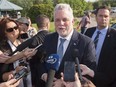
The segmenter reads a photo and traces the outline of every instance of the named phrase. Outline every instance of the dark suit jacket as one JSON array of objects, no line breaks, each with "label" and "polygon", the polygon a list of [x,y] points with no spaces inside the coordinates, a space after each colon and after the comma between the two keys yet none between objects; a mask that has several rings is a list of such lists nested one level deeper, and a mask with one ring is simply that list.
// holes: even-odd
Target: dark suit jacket
[{"label": "dark suit jacket", "polygon": [[[109,28],[106,35],[101,51],[98,63],[97,70],[95,73],[95,77],[94,77],[97,87],[116,87],[116,69],[114,68],[116,65],[116,30],[115,30],[111,28]],[[96,27],[94,27],[89,29],[88,29],[85,34],[86,35],[90,37],[92,37],[93,34],[96,29]]]},{"label": "dark suit jacket", "polygon": [[[78,49],[79,54],[78,57],[80,64],[84,64],[88,66],[89,67],[94,70],[96,67],[95,52],[94,44],[90,38],[77,32],[76,31],[75,29],[74,31],[68,46],[63,58],[60,66],[58,71],[57,71],[55,76],[56,78],[60,78],[61,77],[60,75],[62,71],[63,73],[64,67],[64,62],[67,61],[75,61],[75,58],[73,58],[73,53],[71,52],[75,52],[72,50],[77,49]],[[55,33],[50,34],[46,36],[45,40],[43,45],[44,45],[45,48],[43,49],[45,49],[48,56],[51,54],[56,54],[57,52],[58,35],[59,34],[55,32]]]},{"label": "dark suit jacket", "polygon": [[[42,87],[40,86],[39,85],[40,79],[38,79],[39,75],[38,77],[40,70],[36,70],[40,68],[41,62],[40,63],[41,60],[44,56],[43,57],[44,53],[42,49],[41,50],[42,46],[38,49],[38,53],[37,51],[36,55],[34,55],[30,61],[29,60],[30,65],[32,80],[32,84],[36,87]],[[42,30],[40,31],[34,36],[30,39],[26,41],[28,42],[25,43],[29,44],[27,46],[31,48],[34,48],[40,44],[42,44],[44,41],[45,36],[49,33],[47,30]],[[38,54],[40,55],[37,55]]]}]

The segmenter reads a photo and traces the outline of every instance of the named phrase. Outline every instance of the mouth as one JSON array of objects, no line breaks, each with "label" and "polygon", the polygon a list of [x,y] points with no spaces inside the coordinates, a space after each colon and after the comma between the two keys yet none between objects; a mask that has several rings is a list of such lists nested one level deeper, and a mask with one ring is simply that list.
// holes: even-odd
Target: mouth
[{"label": "mouth", "polygon": [[65,28],[59,28],[59,30],[65,30]]},{"label": "mouth", "polygon": [[58,28],[61,29],[65,29],[63,28]]}]

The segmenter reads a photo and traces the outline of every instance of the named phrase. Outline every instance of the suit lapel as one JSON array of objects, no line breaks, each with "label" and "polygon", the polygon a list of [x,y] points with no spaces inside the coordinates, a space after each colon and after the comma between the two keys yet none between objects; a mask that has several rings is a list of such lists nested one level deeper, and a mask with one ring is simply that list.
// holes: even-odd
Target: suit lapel
[{"label": "suit lapel", "polygon": [[70,53],[74,50],[74,46],[77,45],[78,45],[79,39],[78,40],[79,35],[76,31],[75,29],[74,31],[70,41],[66,51],[64,55],[64,56],[63,60],[65,58],[69,58],[67,56],[72,54]]},{"label": "suit lapel", "polygon": [[[57,32],[54,36],[53,40],[52,38],[53,41],[51,42],[53,42],[51,46],[52,46],[53,50],[53,53],[57,53],[57,48],[58,40],[58,34]],[[56,43],[57,43],[57,44],[53,44]]]},{"label": "suit lapel", "polygon": [[74,45],[77,45],[78,44],[78,40],[79,34],[74,30],[73,34],[70,41],[65,53],[61,62],[61,64],[59,70],[62,68],[64,68],[64,62],[67,61],[72,61],[73,60],[72,55],[72,53],[71,53],[74,49]]},{"label": "suit lapel", "polygon": [[86,35],[91,38],[92,38],[92,36],[94,33],[96,29],[96,27],[95,27],[88,29],[85,34]]},{"label": "suit lapel", "polygon": [[109,28],[106,35],[105,39],[102,46],[99,58],[99,62],[98,65],[99,67],[102,62],[102,60],[107,60],[103,58],[107,58],[103,56],[109,56],[107,55],[111,52],[108,52],[112,50],[110,49],[111,47],[109,46],[112,46],[108,44],[111,44],[111,40],[110,42],[111,38],[111,29]]}]

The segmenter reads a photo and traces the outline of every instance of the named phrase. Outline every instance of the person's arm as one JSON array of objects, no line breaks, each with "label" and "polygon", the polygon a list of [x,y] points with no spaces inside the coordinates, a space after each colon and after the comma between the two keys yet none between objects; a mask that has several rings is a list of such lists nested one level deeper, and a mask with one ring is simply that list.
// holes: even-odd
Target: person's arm
[{"label": "person's arm", "polygon": [[8,54],[6,54],[1,51],[0,52],[0,63],[5,63],[6,62],[9,57],[10,59],[10,57],[6,55]]},{"label": "person's arm", "polygon": [[34,55],[35,55],[35,54],[37,51],[33,49],[26,48],[26,49],[20,52],[19,52],[15,55],[11,56],[11,58],[7,58],[9,59],[5,61],[5,64],[8,64],[13,62],[22,58],[28,58]]},{"label": "person's arm", "polygon": [[88,75],[92,77],[93,78],[95,73],[94,72],[94,71],[86,66],[87,65],[80,64],[80,67],[82,71],[82,75]]},{"label": "person's arm", "polygon": [[90,19],[91,18],[87,17],[86,21],[89,25],[90,23]]},{"label": "person's arm", "polygon": [[12,58],[4,54],[0,54],[0,63],[4,63],[10,58]]},{"label": "person's arm", "polygon": [[[20,80],[16,82],[16,79],[12,79],[6,82],[4,82],[0,84],[0,87],[17,87],[19,85]],[[16,83],[15,83],[16,82]]]},{"label": "person's arm", "polygon": [[9,64],[15,62],[17,60],[21,59],[23,56],[24,58],[24,56],[23,52],[19,52],[15,55],[9,57],[11,58],[8,58],[5,62],[5,64]]},{"label": "person's arm", "polygon": [[13,75],[18,72],[23,68],[25,67],[23,66],[17,66],[16,69],[8,72],[3,73],[2,77],[3,81],[7,81],[8,80],[10,75]]},{"label": "person's arm", "polygon": [[85,47],[84,48],[85,52],[84,50],[83,59],[83,64],[87,65],[90,69],[95,70],[96,70],[96,55],[95,57],[96,53],[95,55],[96,51],[95,53],[95,47],[93,42],[90,38],[86,38],[88,41]]},{"label": "person's arm", "polygon": [[82,19],[77,26],[76,28],[78,29],[76,30],[81,29],[81,25]]},{"label": "person's arm", "polygon": [[[91,76],[94,80],[96,82],[96,84],[105,84],[108,85],[115,81],[115,76],[114,75],[115,75],[115,72],[111,73],[111,75],[108,74],[107,73],[103,73],[103,72],[95,72],[92,69],[88,68],[86,65],[80,64],[80,67],[82,71],[82,75],[88,75]],[[112,72],[111,70],[110,72]],[[111,76],[111,75],[113,75]],[[110,80],[109,80],[110,79]]]}]

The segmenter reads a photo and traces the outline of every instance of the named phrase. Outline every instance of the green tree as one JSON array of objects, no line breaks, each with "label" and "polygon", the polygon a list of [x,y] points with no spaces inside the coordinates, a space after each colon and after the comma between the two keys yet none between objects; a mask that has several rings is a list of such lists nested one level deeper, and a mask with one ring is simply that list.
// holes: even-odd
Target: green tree
[{"label": "green tree", "polygon": [[[54,8],[55,5],[59,3],[66,3],[71,4],[69,5],[73,8],[74,16],[79,17],[77,16],[82,16],[84,11],[88,10],[92,10],[93,7],[92,4],[93,3],[87,2],[84,0],[9,0],[12,2],[22,7],[23,7],[23,12],[22,10],[23,16],[28,16],[30,13],[30,15],[34,13],[33,12],[29,13],[28,13],[31,7],[31,10],[33,7],[33,11],[35,6],[35,5],[44,4],[48,4],[52,6],[50,7]],[[47,12],[48,8],[44,7],[46,8],[43,7],[42,9],[46,9]],[[38,9],[42,11],[39,13],[44,12],[40,9]],[[50,15],[49,12],[48,15]],[[36,7],[35,9],[37,9]]]},{"label": "green tree", "polygon": [[93,8],[95,9],[102,5],[105,5],[111,7],[116,7],[116,1],[114,0],[100,0],[94,3],[93,4]]},{"label": "green tree", "polygon": [[14,0],[8,0],[22,7],[23,8],[22,13],[23,16],[27,16],[27,12],[30,8],[31,7],[33,6],[33,0],[16,0],[18,1]]},{"label": "green tree", "polygon": [[47,15],[52,21],[53,17],[53,6],[50,4],[39,4],[37,5],[33,5],[28,12],[28,16],[32,19],[32,22],[35,22],[35,18],[39,15],[42,14]]},{"label": "green tree", "polygon": [[82,16],[84,11],[87,10],[92,10],[93,8],[92,3],[88,2],[87,2],[84,0],[57,0],[54,2],[61,3],[66,3],[70,4],[70,5],[73,9],[74,15],[75,17]]}]

